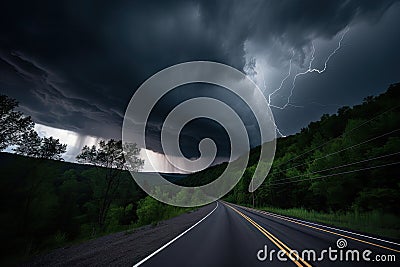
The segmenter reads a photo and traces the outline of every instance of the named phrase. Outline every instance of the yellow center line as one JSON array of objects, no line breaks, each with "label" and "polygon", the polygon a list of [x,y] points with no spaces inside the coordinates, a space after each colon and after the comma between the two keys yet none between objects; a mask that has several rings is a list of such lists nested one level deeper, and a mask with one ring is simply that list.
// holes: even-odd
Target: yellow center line
[{"label": "yellow center line", "polygon": [[[249,217],[243,214],[249,221],[254,222],[254,224],[258,225],[262,231],[265,235],[270,235],[273,239],[279,243],[284,247],[287,248],[285,249],[289,252],[289,256],[290,258],[290,254],[293,250],[288,247],[280,240],[275,236],[269,232],[264,228],[258,224]],[[303,259],[299,256],[297,254],[298,259],[303,262],[306,266],[311,267],[311,265],[309,264]],[[292,257],[294,257],[293,254]]]},{"label": "yellow center line", "polygon": [[335,235],[342,237],[348,238],[349,239],[367,244],[381,248],[392,251],[400,253],[400,250],[398,250],[388,247],[374,243],[360,239],[349,236],[335,232],[317,227],[302,223],[290,219],[279,217],[281,216],[275,216],[267,213],[263,211],[260,211],[258,210],[245,207],[243,207],[243,208],[267,215],[273,217],[283,220],[285,220],[294,223],[321,231],[322,231]]},{"label": "yellow center line", "polygon": [[263,234],[281,250],[298,266],[300,267],[304,266],[298,261],[300,260],[306,266],[311,267],[311,265],[302,259],[298,254],[294,254],[292,255],[293,250],[291,249],[287,246],[280,240],[269,232],[264,228],[258,224],[253,220],[239,211],[233,207],[225,203],[227,206],[236,212],[249,222],[255,227]]}]

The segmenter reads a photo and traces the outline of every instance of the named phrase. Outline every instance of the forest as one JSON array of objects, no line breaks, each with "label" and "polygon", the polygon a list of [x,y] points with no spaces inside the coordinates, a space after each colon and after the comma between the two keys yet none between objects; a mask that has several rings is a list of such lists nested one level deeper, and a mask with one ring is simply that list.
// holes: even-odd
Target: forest
[{"label": "forest", "polygon": [[[319,121],[313,122],[296,134],[277,140],[275,158],[270,171],[263,184],[252,194],[248,192],[248,187],[260,154],[257,147],[251,150],[247,169],[235,188],[224,197],[226,201],[265,209],[288,215],[296,216],[369,232],[394,238],[400,238],[400,218],[398,214],[400,199],[399,165],[400,161],[400,83],[390,85],[386,92],[378,96],[365,98],[362,104],[351,107],[340,107],[335,115],[324,114]],[[191,175],[180,184],[191,186],[206,184],[215,179],[224,171],[226,164],[221,164]]]},{"label": "forest", "polygon": [[35,130],[33,120],[18,110],[18,102],[4,95],[0,95],[1,128],[0,135],[0,151],[8,148],[11,153],[0,152],[0,236],[1,240],[0,265],[12,265],[54,248],[80,242],[114,232],[130,230],[144,225],[153,224],[187,211],[188,209],[174,207],[163,204],[146,195],[133,180],[129,171],[139,171],[144,162],[138,156],[140,151],[135,144],[126,144],[123,151],[121,140],[101,140],[98,145],[90,147],[84,146],[76,159],[77,163],[64,162],[62,156],[67,147],[54,137],[40,137]]},{"label": "forest", "polygon": [[[398,207],[400,200],[399,164],[400,160],[400,84],[393,84],[382,95],[364,98],[363,103],[352,107],[341,107],[336,114],[323,115],[319,121],[313,122],[294,135],[278,139],[275,158],[270,171],[264,182],[255,193],[248,193],[248,186],[258,160],[259,150],[256,146],[251,150],[248,166],[241,180],[223,199],[227,201],[336,225],[394,238],[400,238]],[[190,210],[163,204],[146,195],[135,183],[128,171],[133,168],[139,170],[142,163],[138,157],[138,148],[132,145],[133,161],[128,164],[123,159],[121,142],[114,140],[103,141],[96,147],[84,147],[77,158],[77,163],[63,162],[61,156],[66,147],[54,138],[40,138],[33,131],[33,122],[27,117],[13,111],[17,103],[2,97],[2,128],[7,122],[14,131],[2,131],[1,142],[2,150],[12,144],[15,153],[0,152],[0,173],[1,223],[0,227],[2,265],[16,262],[53,248],[79,242],[117,231],[125,231],[129,234],[130,229],[160,221]],[[219,176],[227,166],[223,163],[172,182],[187,186],[206,184]],[[14,126],[8,122],[7,112],[16,118]],[[13,104],[4,109],[4,101]],[[19,132],[14,129],[26,129]]]},{"label": "forest", "polygon": [[[86,165],[53,160],[32,158],[8,153],[0,153],[0,182],[1,214],[0,222],[1,254],[2,264],[12,264],[48,250],[54,248],[80,242],[114,232],[125,231],[128,235],[130,230],[144,225],[153,224],[180,214],[190,209],[170,206],[161,203],[146,195],[136,184],[128,171],[121,171],[118,177],[118,186],[116,186],[108,208],[104,211],[104,203],[107,184],[106,173],[109,169]],[[103,214],[104,218],[99,217]]]}]

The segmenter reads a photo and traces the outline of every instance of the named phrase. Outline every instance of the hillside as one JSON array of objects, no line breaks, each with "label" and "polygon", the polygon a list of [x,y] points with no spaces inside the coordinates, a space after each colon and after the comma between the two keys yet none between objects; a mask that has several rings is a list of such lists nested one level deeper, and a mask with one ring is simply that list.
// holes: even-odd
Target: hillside
[{"label": "hillside", "polygon": [[[347,227],[390,237],[400,237],[398,206],[400,199],[398,168],[400,160],[400,84],[394,84],[384,93],[378,96],[365,98],[362,104],[351,107],[341,107],[336,114],[323,115],[319,121],[313,122],[296,134],[285,138],[278,139],[275,159],[269,175],[253,195],[247,190],[260,151],[257,147],[251,150],[249,163],[244,175],[235,188],[223,198],[229,202],[252,206],[254,198],[255,206],[287,214]],[[127,171],[120,173],[117,190],[113,194],[104,225],[100,229],[96,223],[106,181],[103,174],[111,169],[52,160],[37,159],[0,152],[0,187],[1,215],[0,231],[2,264],[14,263],[49,249],[115,232],[153,223],[179,214],[188,210],[163,204],[149,197],[137,186]],[[165,174],[166,178],[175,183],[190,186],[205,184],[215,179],[227,167],[224,163],[190,175]]]},{"label": "hillside", "polygon": [[[1,205],[0,224],[0,237],[2,241],[0,256],[0,266],[18,262],[49,249],[97,237],[109,233],[121,231],[152,223],[172,217],[188,210],[187,209],[172,207],[159,203],[145,194],[137,185],[127,171],[123,171],[119,174],[117,191],[113,195],[103,228],[101,228],[96,224],[106,182],[104,175],[109,169],[95,167],[91,165],[78,164],[61,161],[33,158],[7,153],[0,153],[0,201]],[[181,180],[185,175],[166,174],[167,180]]]},{"label": "hillside", "polygon": [[[290,208],[299,207],[321,211],[346,211],[351,210],[366,211],[377,210],[383,212],[396,213],[400,198],[398,176],[398,165],[391,165],[379,168],[374,168],[380,165],[391,164],[400,161],[400,140],[399,136],[400,120],[400,83],[390,85],[386,92],[376,97],[366,97],[362,104],[351,107],[340,107],[335,115],[323,115],[319,121],[313,122],[294,135],[278,139],[275,158],[271,171],[262,185],[255,193],[255,204],[259,206],[270,206],[282,208]],[[259,149],[255,148],[251,151],[249,164],[244,176],[236,186],[225,198],[230,201],[240,204],[252,204],[252,196],[247,190],[249,182],[259,155]],[[202,185],[214,180],[226,168],[226,163],[193,174],[180,182],[184,185]]]}]

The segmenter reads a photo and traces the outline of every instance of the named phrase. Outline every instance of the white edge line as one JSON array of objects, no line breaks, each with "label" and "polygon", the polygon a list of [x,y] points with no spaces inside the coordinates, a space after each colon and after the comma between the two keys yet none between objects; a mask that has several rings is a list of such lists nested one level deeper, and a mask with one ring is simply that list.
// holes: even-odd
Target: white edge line
[{"label": "white edge line", "polygon": [[213,210],[200,220],[189,228],[183,232],[167,243],[161,247],[139,262],[132,266],[135,267],[136,267],[142,264],[161,251],[188,232],[204,220],[214,212],[218,207],[218,201],[217,204],[215,208]]},{"label": "white edge line", "polygon": [[395,245],[400,246],[400,244],[398,243],[382,239],[369,236],[348,231],[341,229],[336,228],[311,222],[310,221],[306,221],[290,217],[261,210],[254,209],[250,208],[247,208],[255,211],[257,211],[256,212],[271,216],[273,217],[289,219],[300,222],[312,225],[323,227],[329,229],[338,231],[350,234],[367,238]]}]

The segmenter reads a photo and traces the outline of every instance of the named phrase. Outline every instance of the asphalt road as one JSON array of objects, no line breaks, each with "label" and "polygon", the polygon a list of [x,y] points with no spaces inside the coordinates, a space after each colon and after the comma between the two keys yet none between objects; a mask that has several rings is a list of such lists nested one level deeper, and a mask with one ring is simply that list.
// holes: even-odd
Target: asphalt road
[{"label": "asphalt road", "polygon": [[[141,266],[269,266],[337,266],[351,266],[355,265],[362,266],[399,266],[400,258],[400,246],[396,243],[375,238],[330,227],[263,212],[219,201],[214,210],[189,230],[174,239],[137,264]],[[296,250],[301,258],[296,258]],[[359,261],[357,261],[357,253],[358,249]],[[337,239],[342,239],[339,245]],[[315,251],[315,259],[313,254],[311,250]],[[382,262],[385,258],[386,262]]]}]

